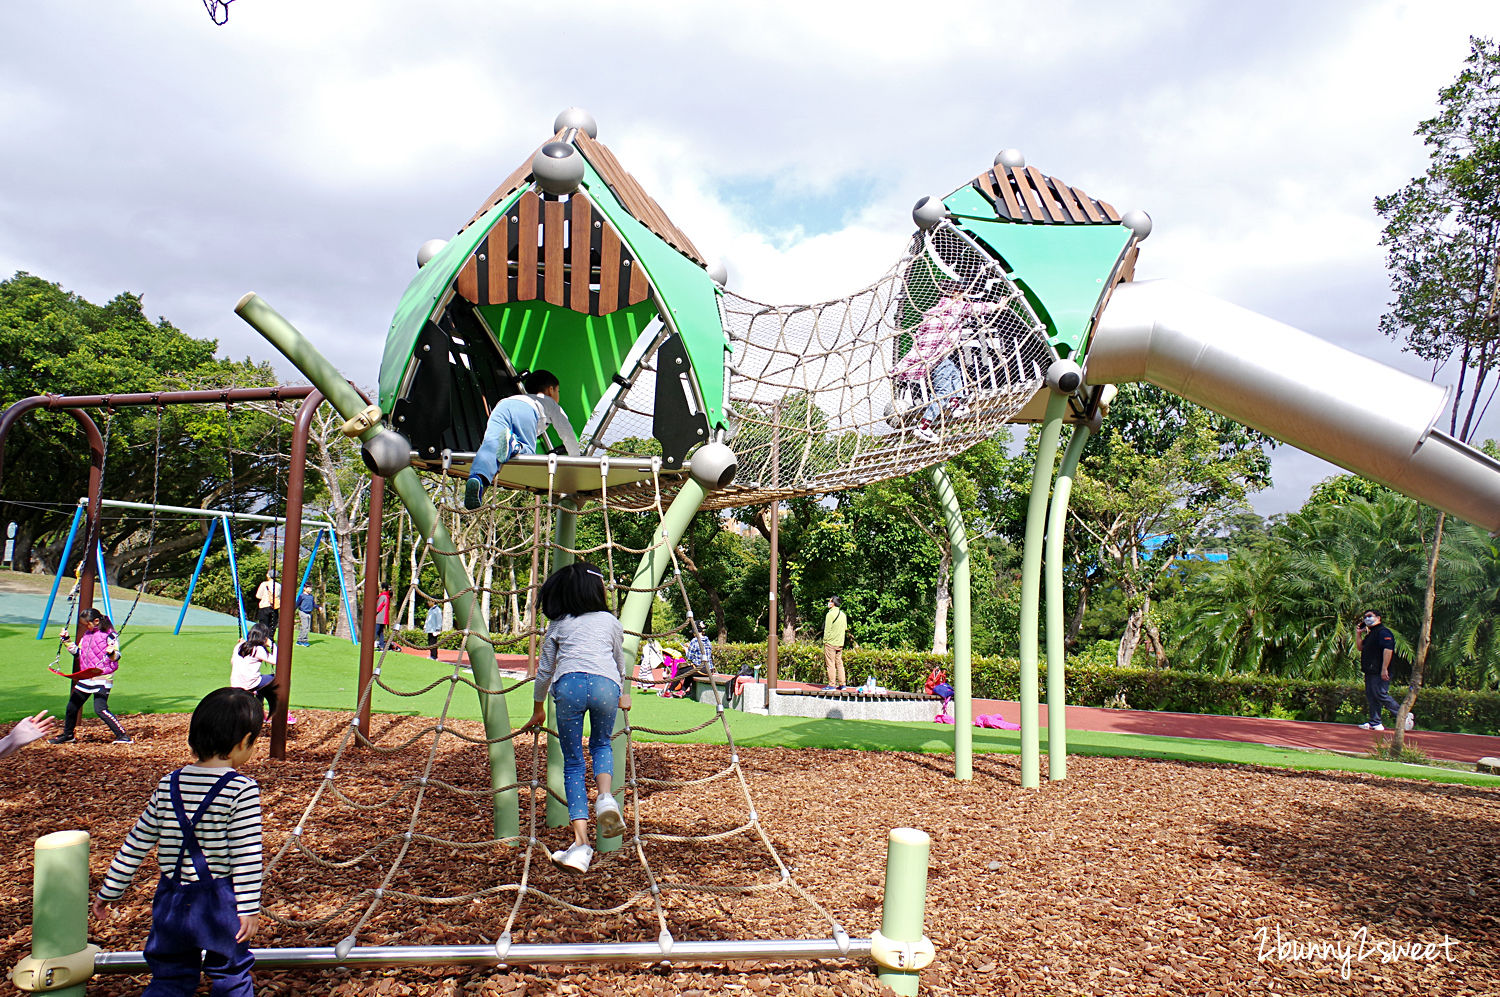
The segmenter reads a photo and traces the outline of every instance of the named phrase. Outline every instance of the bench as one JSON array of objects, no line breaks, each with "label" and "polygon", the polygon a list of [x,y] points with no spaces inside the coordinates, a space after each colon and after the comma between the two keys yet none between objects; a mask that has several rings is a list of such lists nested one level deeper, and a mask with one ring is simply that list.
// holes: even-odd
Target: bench
[{"label": "bench", "polygon": [[940,697],[918,693],[892,692],[867,693],[852,689],[834,690],[777,690],[769,704],[770,715],[834,719],[902,721],[907,722],[931,722],[943,702]]}]

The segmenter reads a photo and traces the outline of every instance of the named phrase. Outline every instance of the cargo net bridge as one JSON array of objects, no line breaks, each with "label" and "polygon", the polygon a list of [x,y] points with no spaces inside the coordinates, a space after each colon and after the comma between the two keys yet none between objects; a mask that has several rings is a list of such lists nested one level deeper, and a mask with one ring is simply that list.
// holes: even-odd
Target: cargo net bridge
[{"label": "cargo net bridge", "polygon": [[[725,291],[720,304],[732,351],[727,372],[731,445],[740,460],[735,484],[710,496],[704,507],[730,507],[801,495],[832,492],[905,475],[960,454],[1011,421],[1043,385],[1045,372],[1057,357],[1034,310],[997,261],[949,222],[915,235],[905,254],[878,281],[848,296],[818,304],[768,305]],[[648,435],[656,377],[636,376],[596,438],[609,442]],[[654,351],[644,353],[641,371],[650,371]]]}]

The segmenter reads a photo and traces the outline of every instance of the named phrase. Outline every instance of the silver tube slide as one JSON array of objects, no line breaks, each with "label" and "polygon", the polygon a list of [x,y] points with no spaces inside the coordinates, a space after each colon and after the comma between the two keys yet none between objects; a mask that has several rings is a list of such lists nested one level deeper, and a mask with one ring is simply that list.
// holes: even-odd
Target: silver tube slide
[{"label": "silver tube slide", "polygon": [[1500,532],[1500,462],[1433,428],[1448,406],[1451,391],[1358,355],[1292,327],[1169,280],[1124,283],[1115,288],[1086,354],[1085,377],[1092,384],[1146,381],[1360,475],[1493,532]]}]

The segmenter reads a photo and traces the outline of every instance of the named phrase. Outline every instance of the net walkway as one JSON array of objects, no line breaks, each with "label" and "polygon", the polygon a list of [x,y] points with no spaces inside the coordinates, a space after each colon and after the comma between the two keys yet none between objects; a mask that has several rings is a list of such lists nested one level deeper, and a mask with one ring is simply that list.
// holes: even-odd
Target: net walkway
[{"label": "net walkway", "polygon": [[[998,262],[949,222],[914,236],[905,253],[879,280],[849,296],[816,304],[771,306],[726,291],[721,298],[723,321],[733,349],[726,378],[732,447],[740,460],[735,484],[709,497],[707,509],[762,503],[770,499],[832,492],[907,474],[955,456],[1007,425],[1042,386],[1046,370],[1056,358],[1042,323]],[[638,371],[607,416],[595,425],[595,446],[628,453],[630,444],[650,435],[656,379],[654,346],[640,353]]]}]

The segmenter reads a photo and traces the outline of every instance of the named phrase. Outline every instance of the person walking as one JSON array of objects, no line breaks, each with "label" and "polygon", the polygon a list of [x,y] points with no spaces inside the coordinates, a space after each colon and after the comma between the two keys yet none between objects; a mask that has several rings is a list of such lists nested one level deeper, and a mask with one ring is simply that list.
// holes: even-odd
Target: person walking
[{"label": "person walking", "polygon": [[846,683],[846,677],[843,656],[843,651],[847,634],[847,616],[841,608],[841,600],[837,597],[832,597],[827,602],[828,609],[823,626],[824,634],[823,645],[827,683],[824,690],[831,690],[843,687]]},{"label": "person walking", "polygon": [[275,569],[268,569],[266,576],[255,592],[258,606],[256,621],[272,632],[276,631],[281,591],[281,587]]},{"label": "person walking", "polygon": [[295,604],[298,612],[299,626],[299,635],[296,643],[301,646],[310,646],[309,636],[311,631],[313,615],[317,608],[310,585],[305,585],[298,596]]},{"label": "person walking", "polygon": [[389,624],[392,599],[392,595],[389,584],[382,582],[376,603],[376,624],[374,646],[376,650],[383,650],[385,646],[387,628]]},{"label": "person walking", "polygon": [[[1369,721],[1359,725],[1363,730],[1383,731],[1382,708],[1389,709],[1393,716],[1399,716],[1400,706],[1389,693],[1391,661],[1394,655],[1395,642],[1391,631],[1384,626],[1380,613],[1367,609],[1356,629],[1356,645],[1360,653]],[[1405,729],[1410,730],[1415,727],[1414,715],[1407,714]]]},{"label": "person walking", "polygon": [[443,614],[441,605],[435,602],[430,607],[424,622],[424,631],[427,637],[430,660],[438,660],[438,641],[443,629]]}]

